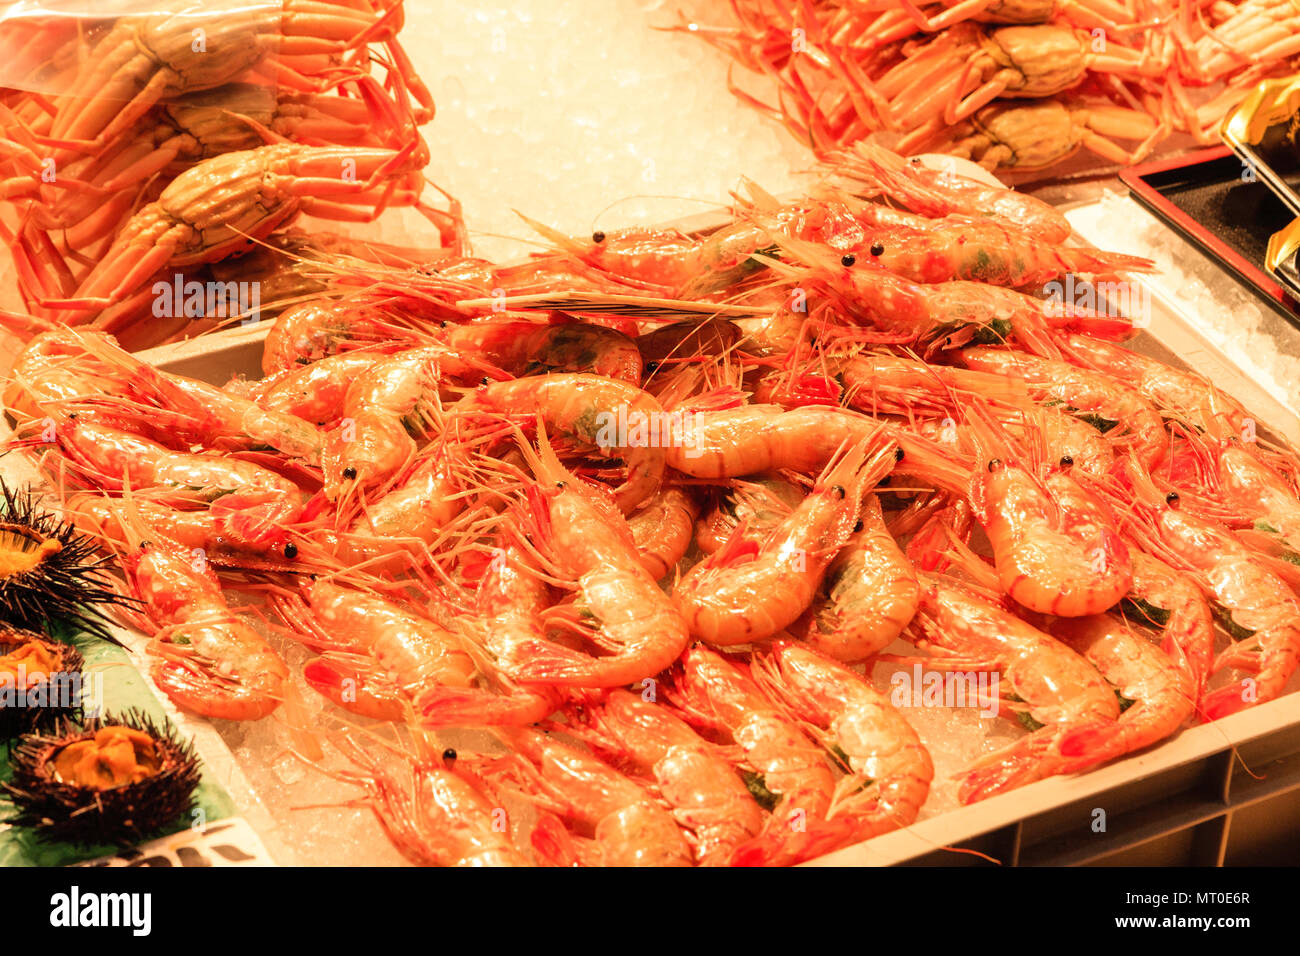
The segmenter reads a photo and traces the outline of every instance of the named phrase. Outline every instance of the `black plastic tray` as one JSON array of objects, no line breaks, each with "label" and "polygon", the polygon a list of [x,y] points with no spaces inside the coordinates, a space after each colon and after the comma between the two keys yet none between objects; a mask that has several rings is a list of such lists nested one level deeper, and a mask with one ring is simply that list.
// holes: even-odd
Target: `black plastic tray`
[{"label": "black plastic tray", "polygon": [[[1280,270],[1280,281],[1265,271],[1265,255],[1269,237],[1296,218],[1289,208],[1225,146],[1183,156],[1128,168],[1119,175],[1135,199],[1236,276],[1294,324],[1300,326],[1300,268],[1294,258]],[[1289,171],[1285,179],[1294,188],[1300,186],[1300,171]]]}]

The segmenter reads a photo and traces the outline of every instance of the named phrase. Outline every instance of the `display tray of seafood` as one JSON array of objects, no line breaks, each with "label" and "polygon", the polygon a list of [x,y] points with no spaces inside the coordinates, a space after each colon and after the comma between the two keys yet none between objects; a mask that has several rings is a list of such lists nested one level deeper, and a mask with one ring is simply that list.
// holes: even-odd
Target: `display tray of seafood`
[{"label": "display tray of seafood", "polygon": [[[818,152],[817,183],[779,198],[745,181],[725,216],[575,236],[528,218],[542,251],[509,263],[473,256],[460,203],[425,179],[433,100],[397,38],[407,15],[399,1],[194,3],[179,14],[131,4],[111,17],[48,0],[0,10],[0,234],[12,254],[16,307],[0,312],[6,346],[0,509],[0,728],[5,734],[0,855],[7,863],[413,863],[421,865],[775,865],[925,861],[1035,863],[1034,832],[1086,860],[1117,840],[1189,825],[1222,863],[1237,807],[1298,787],[1292,766],[1300,721],[1300,422],[1165,302],[1150,259],[1116,252],[1060,209],[1004,187],[973,163],[1040,171],[1080,146],[1114,164],[1142,157],[1173,133],[1205,139],[1235,100],[1297,57],[1290,7],[1258,0],[1193,9],[1177,21],[1102,2],[1040,7],[1012,26],[1006,5],[734,5],[742,31],[701,30],[785,91],[775,112]],[[1151,792],[1223,769],[1219,800],[1148,811]],[[407,246],[363,238],[361,228],[397,207],[424,220]]]},{"label": "display tray of seafood", "polygon": [[[303,232],[285,261],[314,291],[232,330],[134,355],[98,329],[57,327],[25,345],[4,391],[13,451],[39,466],[49,500],[100,552],[105,609],[145,634],[137,659],[171,705],[214,722],[275,824],[263,837],[291,861],[408,861],[428,865],[774,865],[810,862],[893,862],[969,844],[999,824],[1092,797],[1149,772],[1187,765],[1300,720],[1294,673],[1300,653],[1294,415],[1204,351],[1193,325],[1153,295],[1146,261],[1080,243],[1060,210],[979,180],[865,147],[837,159],[814,195],[776,200],[755,186],[723,221],[568,237],[536,224],[554,251],[507,267],[460,256],[414,267],[346,254]],[[174,757],[161,737],[120,769],[143,780]]]}]

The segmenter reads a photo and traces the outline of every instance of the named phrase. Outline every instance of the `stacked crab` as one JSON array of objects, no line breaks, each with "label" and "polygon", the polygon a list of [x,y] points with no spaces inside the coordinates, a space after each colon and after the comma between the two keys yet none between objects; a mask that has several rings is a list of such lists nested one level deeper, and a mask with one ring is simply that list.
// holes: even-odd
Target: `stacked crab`
[{"label": "stacked crab", "polygon": [[231,259],[255,248],[300,213],[349,221],[368,221],[389,205],[415,206],[432,219],[451,245],[460,241],[459,216],[428,207],[421,199],[428,152],[417,128],[433,115],[433,103],[396,38],[402,19],[401,0],[348,3],[331,0],[292,0],[238,5],[200,4],[183,12],[53,18],[20,9],[6,14],[0,29],[4,71],[0,76],[0,199],[0,230],[11,249],[27,315],[7,314],[4,321],[22,336],[58,324],[87,325],[120,335],[128,347],[141,348],[249,315],[258,305],[232,293],[241,281],[260,283],[270,278],[254,259],[248,276]]},{"label": "stacked crab", "polygon": [[821,155],[865,138],[880,139],[903,154],[934,150],[976,160],[987,167],[1034,171],[1058,164],[1082,147],[1115,165],[1137,162],[1172,134],[1182,132],[1205,144],[1216,142],[1221,118],[1260,80],[1294,72],[1300,62],[1300,8],[1291,0],[1244,0],[1238,3],[1123,2],[1119,0],[946,0],[917,4],[907,0],[868,0],[847,4],[823,1],[731,0],[738,24],[723,27],[684,22],[677,27],[718,45],[744,67],[770,80],[776,91],[775,105],[735,87],[736,94],[777,118]]}]

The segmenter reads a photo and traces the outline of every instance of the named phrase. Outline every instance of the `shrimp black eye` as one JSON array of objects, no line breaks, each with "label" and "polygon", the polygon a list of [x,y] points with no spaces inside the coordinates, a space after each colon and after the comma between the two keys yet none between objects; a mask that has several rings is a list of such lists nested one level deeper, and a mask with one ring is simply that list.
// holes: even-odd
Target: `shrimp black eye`
[{"label": "shrimp black eye", "polygon": [[870,252],[872,256],[877,257],[883,255],[885,251],[885,247],[882,242],[876,241],[870,248]]},{"label": "shrimp black eye", "polygon": [[357,477],[357,471],[355,467],[349,466],[343,470],[343,477],[348,480],[355,480]]},{"label": "shrimp black eye", "polygon": [[293,559],[297,557],[299,553],[299,550],[297,545],[291,542],[285,544],[284,549],[284,556],[288,559]]},{"label": "shrimp black eye", "polygon": [[845,497],[846,493],[843,486],[836,485],[832,486],[832,490],[836,497],[841,499]]},{"label": "shrimp black eye", "polygon": [[1169,492],[1166,496],[1165,500],[1169,506],[1174,508],[1178,507],[1180,500],[1180,495],[1176,492]]},{"label": "shrimp black eye", "polygon": [[896,462],[900,462],[904,459],[905,455],[904,449],[900,446],[895,448],[894,454],[894,458]]},{"label": "shrimp black eye", "polygon": [[567,481],[556,481],[556,488],[560,490],[566,489],[567,485]]},{"label": "shrimp black eye", "polygon": [[846,267],[850,267],[854,265],[856,261],[856,256],[850,253],[843,256],[841,260],[842,265]]},{"label": "shrimp black eye", "polygon": [[595,231],[592,235],[593,242],[598,244],[603,242],[607,235],[602,231]]},{"label": "shrimp black eye", "polygon": [[1070,468],[1074,462],[1072,456],[1066,455],[1067,456],[1062,456],[1059,463],[1061,468],[1066,469]]},{"label": "shrimp black eye", "polygon": [[877,486],[880,487],[888,486],[892,479],[892,475],[885,475],[877,482]]},{"label": "shrimp black eye", "polygon": [[858,533],[862,531],[864,527],[864,521],[859,520],[854,528],[854,532]]},{"label": "shrimp black eye", "polygon": [[448,763],[455,762],[458,757],[457,751],[451,748],[448,748],[443,751],[442,756],[443,761]]},{"label": "shrimp black eye", "polygon": [[1002,464],[1001,460],[996,458],[989,461],[987,467],[989,472],[991,473],[995,472],[1001,468]]}]

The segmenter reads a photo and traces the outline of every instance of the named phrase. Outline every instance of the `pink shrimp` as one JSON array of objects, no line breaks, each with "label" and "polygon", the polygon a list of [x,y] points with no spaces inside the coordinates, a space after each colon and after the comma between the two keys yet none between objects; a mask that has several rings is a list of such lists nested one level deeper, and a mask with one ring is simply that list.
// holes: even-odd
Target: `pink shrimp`
[{"label": "pink shrimp", "polygon": [[745,542],[741,535],[733,535],[728,544],[691,570],[674,588],[673,599],[697,637],[718,645],[745,644],[771,637],[793,622],[810,605],[828,565],[852,533],[864,495],[895,463],[894,446],[877,433],[862,440],[828,465],[803,503],[761,543]]},{"label": "pink shrimp", "polygon": [[696,860],[702,865],[726,865],[734,849],[760,832],[767,816],[754,800],[733,763],[724,758],[721,749],[702,740],[670,707],[620,689],[610,691],[602,700],[575,708],[582,723],[574,732],[615,765],[649,775],[680,825],[695,835]]},{"label": "pink shrimp", "polygon": [[1113,691],[1098,671],[1079,654],[947,576],[923,572],[918,575],[923,593],[915,624],[918,646],[940,653],[923,660],[926,665],[948,671],[991,671],[1000,675],[999,696],[1044,726],[995,753],[979,758],[965,773],[958,797],[967,804],[1064,770],[1065,765],[1055,745],[1061,733],[1082,726],[1117,720],[1120,710]]},{"label": "pink shrimp", "polygon": [[686,712],[689,719],[723,735],[741,748],[748,768],[744,775],[749,788],[771,813],[763,827],[765,858],[772,864],[790,864],[816,854],[808,844],[809,824],[823,819],[831,806],[835,780],[824,750],[801,731],[799,719],[791,717],[768,699],[740,665],[701,645],[689,647],[672,670],[669,687],[669,698]]},{"label": "pink shrimp", "polygon": [[[767,694],[794,715],[815,727],[827,746],[837,747],[844,776],[837,782],[828,812],[822,820],[809,820],[800,858],[806,858],[912,824],[929,794],[934,771],[930,755],[913,729],[889,701],[858,673],[797,643],[782,641],[754,659],[753,674]],[[783,846],[766,834],[737,850],[733,865],[766,865]]]}]

